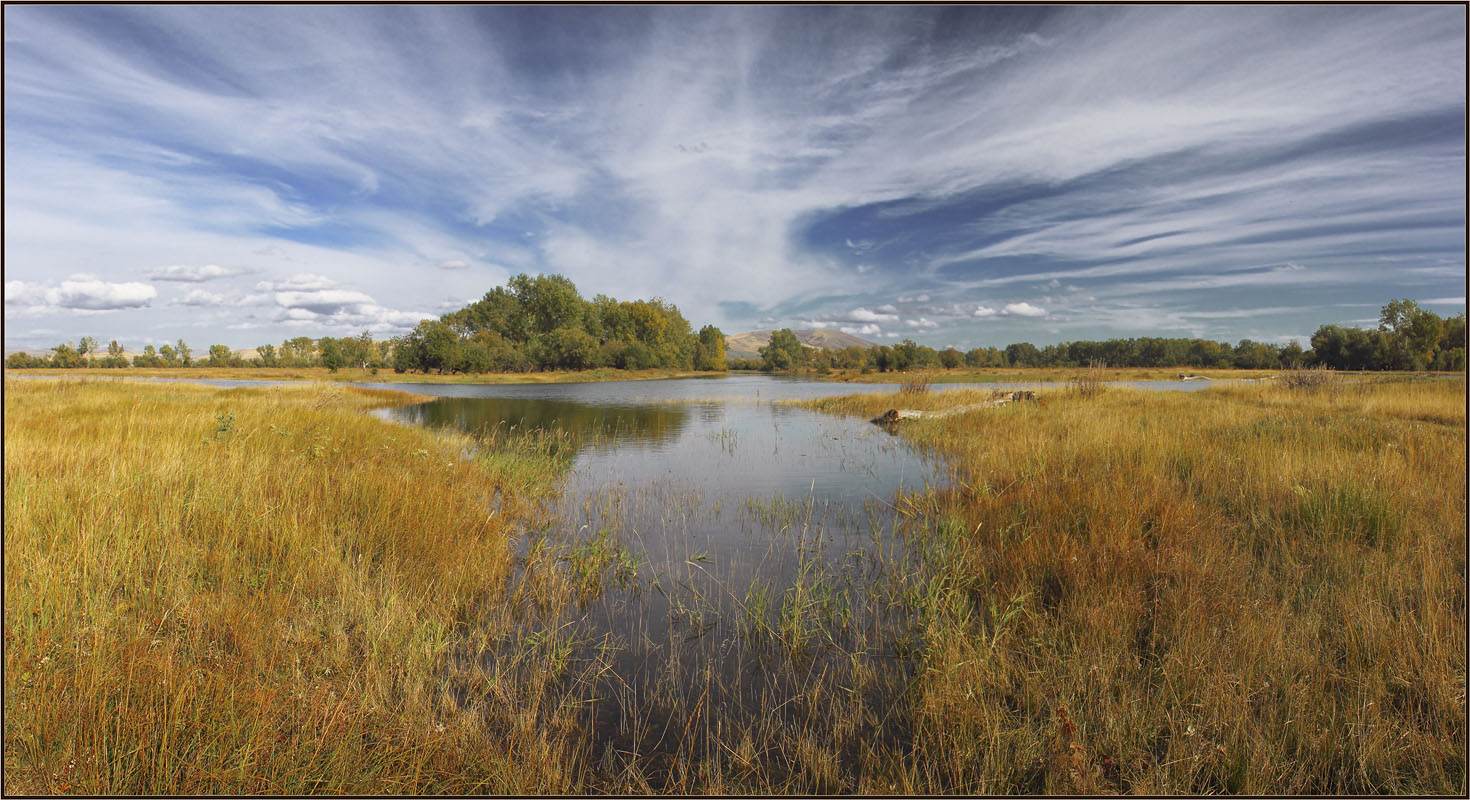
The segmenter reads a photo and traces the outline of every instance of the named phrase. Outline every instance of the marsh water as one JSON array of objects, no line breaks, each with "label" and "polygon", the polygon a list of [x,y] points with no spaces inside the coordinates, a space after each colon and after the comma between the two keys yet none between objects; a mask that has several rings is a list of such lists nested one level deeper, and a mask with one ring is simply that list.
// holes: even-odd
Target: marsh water
[{"label": "marsh water", "polygon": [[[793,698],[844,673],[882,662],[867,699],[879,728],[884,704],[891,702],[906,676],[902,650],[912,622],[895,596],[899,572],[913,562],[892,504],[901,491],[922,492],[945,484],[944,469],[885,430],[860,419],[817,414],[781,401],[852,392],[895,391],[897,386],[834,384],[742,376],[714,379],[541,385],[415,386],[412,390],[439,396],[429,403],[379,412],[400,421],[488,436],[514,429],[551,429],[567,434],[577,451],[558,502],[543,529],[526,531],[518,549],[523,569],[543,568],[550,558],[570,580],[579,602],[544,626],[568,631],[571,661],[598,664],[603,683],[591,715],[594,747],[630,755],[671,754],[710,731],[686,731],[696,707],[709,707],[703,717],[729,722],[753,715],[812,714]],[[487,658],[510,658],[492,649]]]},{"label": "marsh water", "polygon": [[[538,636],[553,631],[567,638],[560,652],[573,674],[598,675],[591,712],[592,750],[611,758],[672,758],[694,746],[716,753],[728,737],[719,727],[803,730],[831,742],[836,716],[853,726],[850,741],[902,739],[901,697],[914,669],[926,559],[943,557],[894,503],[903,494],[920,495],[948,484],[944,466],[909,447],[903,439],[862,419],[815,413],[785,402],[846,393],[898,392],[895,384],[844,384],[755,376],[606,383],[473,386],[378,384],[437,396],[429,403],[379,412],[400,422],[453,429],[480,436],[540,428],[565,433],[578,449],[559,501],[544,529],[527,531],[519,544],[520,580],[553,561],[579,597],[576,605],[543,622]],[[1035,388],[1039,385],[934,384],[933,392],[959,388]],[[512,661],[515,645],[480,650],[481,658]],[[1169,382],[1140,387],[1193,390],[1208,382]]]}]

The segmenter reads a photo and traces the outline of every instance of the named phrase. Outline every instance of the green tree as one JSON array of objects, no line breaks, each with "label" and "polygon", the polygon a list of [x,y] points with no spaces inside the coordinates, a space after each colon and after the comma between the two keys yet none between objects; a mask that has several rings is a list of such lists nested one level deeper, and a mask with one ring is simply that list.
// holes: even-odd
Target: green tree
[{"label": "green tree", "polygon": [[164,365],[168,367],[175,367],[179,362],[178,352],[174,348],[166,344],[159,349],[160,356]]},{"label": "green tree", "polygon": [[76,368],[85,366],[85,362],[80,351],[69,343],[51,348],[54,354],[51,359],[53,366],[61,368]]},{"label": "green tree", "polygon": [[133,365],[136,367],[158,367],[164,365],[156,349],[152,344],[145,345],[141,354],[133,358]]},{"label": "green tree", "polygon": [[21,369],[42,367],[46,366],[46,360],[32,356],[24,352],[16,352],[5,358],[5,366],[14,369]]},{"label": "green tree", "polygon": [[564,327],[553,330],[542,337],[538,352],[538,362],[544,368],[551,369],[578,370],[591,368],[599,365],[600,359],[598,349],[599,343],[582,329],[571,327]]},{"label": "green tree", "polygon": [[1041,352],[1035,345],[1028,343],[1014,343],[1007,346],[1004,352],[1008,363],[1012,366],[1041,366]]},{"label": "green tree", "polygon": [[1268,344],[1253,341],[1249,339],[1242,339],[1233,350],[1233,362],[1235,367],[1247,369],[1269,369],[1278,367],[1281,358],[1277,349]]},{"label": "green tree", "polygon": [[724,334],[716,327],[712,325],[706,325],[698,331],[694,363],[694,369],[704,371],[724,371],[726,367],[726,344]]},{"label": "green tree", "polygon": [[293,367],[307,367],[316,365],[316,344],[310,337],[298,336],[284,341],[281,346],[279,357],[282,365]]},{"label": "green tree", "polygon": [[1441,339],[1443,320],[1432,312],[1421,308],[1413,301],[1406,299],[1392,300],[1381,309],[1379,330],[1390,333],[1390,357],[1389,368],[1421,370],[1432,364]]},{"label": "green tree", "polygon": [[1279,352],[1279,367],[1287,369],[1300,369],[1306,362],[1306,354],[1297,339],[1293,339]]},{"label": "green tree", "polygon": [[880,345],[872,349],[872,355],[871,362],[873,366],[881,372],[888,372],[895,369],[894,363],[894,353],[892,348],[886,345]]},{"label": "green tree", "polygon": [[352,344],[351,351],[352,361],[360,366],[365,373],[370,366],[377,365],[381,360],[379,349],[372,337],[370,330],[363,330],[355,339],[349,340]]},{"label": "green tree", "polygon": [[193,362],[191,355],[191,350],[182,338],[177,341],[175,350],[178,360],[182,366],[187,367],[192,366]]},{"label": "green tree", "polygon": [[774,331],[769,344],[758,349],[762,362],[762,371],[782,371],[794,369],[805,361],[804,347],[790,328]]},{"label": "green tree", "polygon": [[257,359],[262,367],[273,367],[278,366],[279,360],[275,346],[271,344],[264,344],[257,347]]},{"label": "green tree", "polygon": [[533,277],[521,274],[511,278],[508,284],[510,290],[523,311],[528,336],[543,335],[559,328],[569,328],[586,330],[586,318],[590,310],[571,281],[562,275],[540,275]]},{"label": "green tree", "polygon": [[209,357],[207,361],[208,366],[217,367],[229,366],[234,354],[228,346],[220,344],[216,344],[209,347]]},{"label": "green tree", "polygon": [[1466,314],[1463,312],[1444,320],[1441,329],[1441,335],[1433,365],[1436,370],[1457,371],[1466,371]]},{"label": "green tree", "polygon": [[1338,370],[1350,369],[1347,330],[1338,325],[1326,324],[1320,326],[1311,338],[1311,360],[1314,364]]}]

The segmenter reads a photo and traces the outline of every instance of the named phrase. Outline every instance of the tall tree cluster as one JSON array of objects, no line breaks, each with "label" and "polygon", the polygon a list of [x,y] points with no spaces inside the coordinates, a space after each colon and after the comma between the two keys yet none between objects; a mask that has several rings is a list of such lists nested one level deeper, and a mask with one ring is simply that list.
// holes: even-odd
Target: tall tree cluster
[{"label": "tall tree cluster", "polygon": [[707,325],[696,334],[676,307],[662,299],[621,301],[600,294],[586,301],[569,279],[559,275],[521,275],[513,276],[505,287],[495,287],[478,301],[435,320],[424,320],[411,332],[393,341],[391,362],[396,371],[453,372],[520,372],[608,367],[624,369],[661,368],[711,370],[725,370],[724,333]]}]

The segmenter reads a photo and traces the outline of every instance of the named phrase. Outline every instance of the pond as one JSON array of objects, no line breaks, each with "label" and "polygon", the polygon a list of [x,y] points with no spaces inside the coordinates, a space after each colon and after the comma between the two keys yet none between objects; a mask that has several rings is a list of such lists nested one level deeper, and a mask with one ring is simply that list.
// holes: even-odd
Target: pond
[{"label": "pond", "polygon": [[[853,670],[874,672],[866,701],[874,718],[900,694],[908,673],[901,655],[913,624],[895,594],[920,557],[909,552],[892,504],[900,491],[921,492],[946,484],[943,468],[882,429],[859,419],[817,414],[778,401],[845,393],[896,391],[896,385],[853,385],[738,376],[719,379],[537,385],[423,385],[410,390],[439,396],[429,403],[378,412],[401,422],[460,430],[476,435],[515,428],[552,428],[569,433],[579,449],[548,524],[517,543],[521,570],[544,568],[548,558],[581,589],[577,604],[542,622],[543,629],[567,630],[571,661],[607,668],[591,714],[594,751],[608,749],[642,758],[673,754],[705,733],[674,738],[701,702],[720,720],[768,723],[812,711],[790,700],[820,684],[851,681]],[[510,661],[516,645],[508,641],[480,657]]]}]

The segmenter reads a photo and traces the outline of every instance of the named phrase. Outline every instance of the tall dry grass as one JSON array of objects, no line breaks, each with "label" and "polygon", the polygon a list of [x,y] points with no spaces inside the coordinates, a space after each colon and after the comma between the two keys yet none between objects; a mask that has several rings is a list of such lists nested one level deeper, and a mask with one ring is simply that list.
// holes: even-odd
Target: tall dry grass
[{"label": "tall dry grass", "polygon": [[[1306,393],[1268,384],[1217,388],[1196,393],[1113,391],[1091,398],[1060,391],[1041,405],[1022,404],[906,423],[905,434],[952,459],[958,479],[950,491],[901,498],[949,551],[932,580],[940,587],[919,609],[925,622],[920,678],[913,689],[914,731],[910,790],[994,793],[1464,793],[1466,777],[1465,382],[1389,380],[1342,385],[1333,393]],[[869,395],[820,401],[816,407],[868,416],[892,400]],[[967,392],[926,396],[929,405],[971,403]]]},{"label": "tall dry grass", "polygon": [[[580,791],[982,793],[1037,792],[1463,793],[1465,781],[1465,400],[1463,380],[1346,382],[1330,393],[1261,384],[1218,387],[1196,393],[1040,392],[1040,402],[981,409],[988,392],[914,393],[904,403],[927,411],[975,404],[974,411],[902,422],[904,435],[946,457],[956,473],[950,490],[900,495],[895,505],[915,523],[903,546],[916,558],[890,567],[872,598],[903,604],[915,635],[884,660],[804,677],[780,714],[741,731],[736,713],[707,703],[709,674],[668,673],[678,749],[648,759],[588,749],[587,714],[616,682],[606,656],[578,659],[581,606],[624,553],[533,548],[514,568],[506,540],[516,528],[542,526],[540,496],[554,490],[570,450],[557,435],[497,436],[478,441],[378,422],[362,411],[414,398],[323,385],[229,389],[122,382],[5,382],[5,780],[18,793],[574,793]],[[813,576],[745,598],[746,604],[783,602],[775,639],[802,642],[825,629],[816,612],[833,587]],[[870,417],[891,405],[891,394],[820,400],[815,407]],[[881,738],[862,695],[895,675],[907,692],[884,702]]]},{"label": "tall dry grass", "polygon": [[93,794],[536,792],[576,791],[577,762],[566,741],[570,715],[543,700],[562,690],[551,681],[489,673],[476,661],[455,656],[467,643],[471,613],[478,627],[510,626],[509,617],[482,612],[501,592],[510,562],[506,532],[535,512],[534,494],[549,490],[546,448],[528,447],[516,459],[505,442],[493,467],[461,458],[470,442],[373,420],[364,409],[415,401],[411,396],[319,385],[221,390],[191,385],[7,380],[5,388],[5,780],[10,792]]}]

